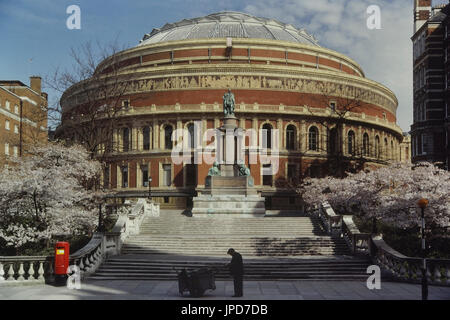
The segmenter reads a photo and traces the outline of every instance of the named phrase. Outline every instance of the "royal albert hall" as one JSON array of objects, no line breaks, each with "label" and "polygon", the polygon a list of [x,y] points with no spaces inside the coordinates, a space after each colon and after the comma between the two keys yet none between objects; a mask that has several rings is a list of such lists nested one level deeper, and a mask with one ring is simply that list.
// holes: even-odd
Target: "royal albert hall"
[{"label": "royal albert hall", "polygon": [[[388,161],[398,161],[403,134],[396,122],[397,99],[393,92],[381,84],[366,78],[362,69],[355,61],[340,53],[320,46],[315,38],[304,30],[278,21],[236,12],[221,12],[202,17],[167,24],[145,35],[137,46],[120,52],[100,63],[96,71],[125,82],[120,98],[123,109],[119,114],[111,143],[114,147],[105,156],[104,182],[120,196],[138,197],[147,195],[150,189],[152,198],[166,208],[189,208],[198,189],[205,188],[205,179],[212,164],[204,162],[198,163],[173,161],[172,152],[178,142],[185,137],[185,159],[201,155],[214,137],[207,141],[202,138],[206,130],[221,127],[223,119],[223,97],[229,88],[235,97],[235,114],[239,128],[245,131],[262,132],[244,140],[245,160],[258,191],[266,200],[266,209],[283,209],[297,206],[301,200],[295,196],[295,185],[306,176],[324,176],[336,171],[336,166],[344,166],[346,170],[385,165]],[[257,153],[264,147],[270,155],[274,148],[278,161],[277,169],[267,175],[267,165],[260,160],[250,163],[249,159],[252,153]],[[62,110],[76,110],[78,99],[84,87],[80,84],[70,87],[61,98]],[[121,67],[113,73],[107,73],[113,63]],[[60,133],[66,128],[63,116]],[[186,134],[177,134],[182,128]]]}]

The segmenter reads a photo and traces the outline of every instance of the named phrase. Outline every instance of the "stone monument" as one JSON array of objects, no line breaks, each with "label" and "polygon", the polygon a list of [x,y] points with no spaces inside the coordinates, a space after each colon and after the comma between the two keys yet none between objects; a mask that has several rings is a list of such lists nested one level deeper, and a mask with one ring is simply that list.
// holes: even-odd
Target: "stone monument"
[{"label": "stone monument", "polygon": [[259,195],[254,187],[254,181],[249,169],[245,166],[243,153],[241,149],[243,134],[243,130],[237,126],[237,119],[234,112],[235,106],[235,100],[234,95],[230,89],[223,95],[223,109],[224,113],[223,124],[221,127],[216,129],[216,158],[217,160],[209,170],[205,183],[205,188],[197,188],[198,196],[193,198],[193,207],[192,212],[193,216],[213,216],[242,217],[265,216],[265,203],[264,198]]}]

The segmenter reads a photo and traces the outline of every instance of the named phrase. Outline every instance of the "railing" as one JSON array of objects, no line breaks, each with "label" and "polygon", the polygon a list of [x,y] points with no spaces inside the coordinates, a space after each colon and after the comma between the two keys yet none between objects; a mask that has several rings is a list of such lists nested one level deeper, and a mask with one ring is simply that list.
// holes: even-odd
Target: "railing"
[{"label": "railing", "polygon": [[[380,236],[372,236],[370,239],[371,253],[372,261],[391,274],[396,279],[411,282],[421,282],[422,276],[423,258],[408,257],[398,252],[385,243]],[[438,285],[445,285],[450,286],[450,259],[426,259],[427,270],[426,273],[428,283]]]},{"label": "railing", "polygon": [[[159,216],[159,204],[148,203],[142,199],[129,210],[125,210],[119,217],[111,232],[101,233],[95,233],[87,245],[69,256],[69,265],[78,267],[82,279],[95,272],[100,265],[107,257],[119,254],[123,243],[128,235],[139,233],[140,224],[146,216]],[[50,281],[53,274],[54,256],[16,256],[8,257],[0,256],[0,286],[11,285],[42,284]]]},{"label": "railing", "polygon": [[[388,273],[397,280],[412,282],[421,282],[423,259],[414,257],[408,257],[396,251],[383,241],[382,237],[360,232],[353,220],[353,216],[349,215],[336,215],[334,211],[328,203],[324,202],[320,206],[316,212],[328,233],[339,236],[344,238],[351,250],[353,254],[367,254],[371,259],[373,263],[379,265],[384,271]],[[426,275],[429,283],[437,285],[450,285],[450,260],[444,259],[426,259],[427,265]]]},{"label": "railing", "polygon": [[363,253],[364,254],[369,253],[369,245],[371,234],[367,233],[361,233],[355,224],[353,220],[353,216],[349,215],[343,215],[342,218],[342,235],[345,240],[349,246],[353,254]]},{"label": "railing", "polygon": [[319,207],[317,211],[318,216],[321,220],[323,225],[327,231],[329,233],[333,235],[340,235],[341,231],[342,221],[342,216],[336,214],[328,202],[323,202]]},{"label": "railing", "polygon": [[95,272],[102,262],[105,256],[104,253],[105,251],[103,245],[102,247],[104,235],[103,233],[95,233],[87,245],[82,248],[70,256],[69,263],[70,266],[76,265],[80,270],[80,275],[82,279],[91,274]]},{"label": "railing", "polygon": [[47,276],[53,274],[53,257],[49,256],[30,256],[8,257],[1,256],[0,259],[0,286],[22,284],[40,284],[44,283]]}]

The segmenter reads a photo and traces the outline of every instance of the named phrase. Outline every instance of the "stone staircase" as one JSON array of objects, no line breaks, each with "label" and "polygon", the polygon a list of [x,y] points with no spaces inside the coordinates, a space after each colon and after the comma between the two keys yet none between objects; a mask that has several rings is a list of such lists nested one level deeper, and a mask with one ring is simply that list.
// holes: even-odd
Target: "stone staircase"
[{"label": "stone staircase", "polygon": [[277,279],[326,279],[333,280],[366,279],[367,260],[350,256],[350,251],[344,240],[327,235],[316,218],[289,213],[256,218],[189,217],[178,211],[161,211],[161,217],[150,217],[143,221],[139,235],[130,236],[123,245],[122,254],[108,259],[91,278],[98,279],[176,279],[176,271],[183,268],[194,269],[204,266],[216,268],[216,278],[229,278],[229,274],[222,266],[231,259],[225,254],[230,247],[242,254],[245,263],[246,279],[272,280]]}]

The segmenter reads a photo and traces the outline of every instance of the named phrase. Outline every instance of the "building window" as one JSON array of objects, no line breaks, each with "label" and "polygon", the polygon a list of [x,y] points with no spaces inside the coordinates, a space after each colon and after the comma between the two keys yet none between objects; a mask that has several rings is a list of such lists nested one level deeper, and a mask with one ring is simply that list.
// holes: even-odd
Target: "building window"
[{"label": "building window", "polygon": [[369,137],[367,133],[364,133],[363,138],[363,156],[369,156]]},{"label": "building window", "polygon": [[166,127],[165,125],[164,131],[165,149],[172,149],[173,146],[172,141],[172,134],[173,130],[172,126],[168,125]]},{"label": "building window", "polygon": [[271,149],[272,145],[272,126],[269,124],[267,123],[263,125],[262,130],[262,140],[263,144],[262,147],[264,148]]},{"label": "building window", "polygon": [[314,127],[314,126],[309,129],[308,140],[308,149],[312,151],[318,151],[318,131],[317,127]]},{"label": "building window", "polygon": [[122,132],[124,134],[122,135],[123,141],[123,152],[128,152],[130,149],[130,132],[129,128],[124,128]]},{"label": "building window", "polygon": [[150,150],[151,139],[150,134],[150,128],[149,126],[145,126],[143,129],[143,149],[146,150]]},{"label": "building window", "polygon": [[394,147],[394,143],[391,139],[391,154],[390,152],[392,160],[395,160],[395,152]]},{"label": "building window", "polygon": [[263,167],[263,185],[266,186],[272,186],[272,182],[273,178],[272,174],[272,168],[271,164],[264,164]]},{"label": "building window", "polygon": [[5,155],[9,155],[9,143],[5,143]]},{"label": "building window", "polygon": [[142,184],[143,187],[148,187],[148,186],[149,180],[148,182],[149,176],[149,165],[147,164],[145,165],[141,165]]},{"label": "building window", "polygon": [[162,165],[163,173],[163,185],[168,187],[171,186],[172,182],[171,168],[171,164],[164,164]]},{"label": "building window", "polygon": [[188,148],[194,149],[195,147],[195,129],[194,124],[190,123],[187,127],[188,133],[188,139],[187,144]]},{"label": "building window", "polygon": [[18,105],[15,105],[14,107],[14,111],[18,116],[19,112],[19,108]]},{"label": "building window", "polygon": [[336,111],[336,105],[337,105],[335,101],[331,101],[330,104],[330,108],[333,112]]},{"label": "building window", "polygon": [[108,164],[105,168],[104,172],[103,181],[104,188],[109,188],[110,174],[110,169]]},{"label": "building window", "polygon": [[355,135],[354,131],[350,130],[348,133],[347,151],[348,154],[353,155],[355,154]]},{"label": "building window", "polygon": [[128,186],[128,166],[123,166],[121,167],[122,179],[122,188],[127,188]]},{"label": "building window", "polygon": [[384,154],[386,159],[389,159],[388,141],[386,137],[384,140]]},{"label": "building window", "polygon": [[130,102],[127,98],[127,100],[123,100],[122,102],[122,106],[125,108],[128,108],[130,106]]},{"label": "building window", "polygon": [[14,126],[14,132],[15,134],[19,134],[19,127],[16,123]]},{"label": "building window", "polygon": [[296,130],[296,129],[294,125],[288,125],[286,131],[286,149],[289,150],[295,150]]},{"label": "building window", "polygon": [[10,124],[9,120],[5,120],[5,128],[6,130],[10,130]]},{"label": "building window", "polygon": [[10,103],[7,99],[5,103],[5,108],[8,110],[10,110]]},{"label": "building window", "polygon": [[338,145],[337,138],[337,132],[336,128],[332,128],[329,132],[329,144],[328,149],[330,154],[332,154],[332,155],[337,153],[337,143]]},{"label": "building window", "polygon": [[13,153],[14,157],[16,157],[17,159],[18,155],[18,148],[19,147],[15,146],[13,148]]},{"label": "building window", "polygon": [[380,139],[378,135],[377,135],[375,139],[375,154],[376,158],[380,158],[381,153],[380,148]]}]

